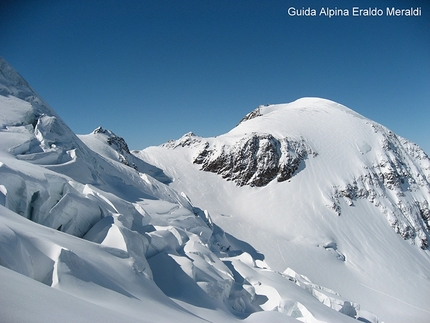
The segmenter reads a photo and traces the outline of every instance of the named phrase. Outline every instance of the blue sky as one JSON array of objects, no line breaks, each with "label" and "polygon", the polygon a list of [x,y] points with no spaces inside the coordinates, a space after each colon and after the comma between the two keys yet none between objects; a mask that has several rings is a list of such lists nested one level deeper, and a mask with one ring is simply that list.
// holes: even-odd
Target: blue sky
[{"label": "blue sky", "polygon": [[[235,126],[243,116],[261,104],[289,102],[304,96],[315,96],[334,100],[388,127],[395,132],[417,143],[430,154],[430,6],[427,1],[307,0],[218,0],[66,1],[6,1],[0,4],[0,55],[14,67],[69,125],[77,134],[87,134],[100,125],[125,138],[131,149],[140,149],[175,139],[190,131],[202,136],[215,136],[226,132]],[[421,7],[422,15],[418,17],[292,17],[287,14],[288,7],[305,8],[337,7],[350,9],[355,6],[384,8],[394,6],[400,8]]]}]

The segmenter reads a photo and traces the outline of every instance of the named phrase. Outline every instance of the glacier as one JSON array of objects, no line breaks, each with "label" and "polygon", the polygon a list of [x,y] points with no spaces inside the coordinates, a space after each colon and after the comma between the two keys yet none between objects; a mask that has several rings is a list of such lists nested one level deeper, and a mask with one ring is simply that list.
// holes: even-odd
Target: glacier
[{"label": "glacier", "polygon": [[0,322],[42,322],[60,320],[66,322],[202,322],[263,322],[425,322],[429,316],[430,267],[428,246],[429,226],[430,163],[427,155],[417,146],[397,136],[384,127],[334,102],[315,98],[305,98],[289,104],[262,106],[247,116],[229,133],[213,138],[202,138],[191,133],[158,147],[149,147],[141,151],[130,151],[124,139],[101,127],[86,135],[76,135],[55,112],[6,61],[0,58]]}]

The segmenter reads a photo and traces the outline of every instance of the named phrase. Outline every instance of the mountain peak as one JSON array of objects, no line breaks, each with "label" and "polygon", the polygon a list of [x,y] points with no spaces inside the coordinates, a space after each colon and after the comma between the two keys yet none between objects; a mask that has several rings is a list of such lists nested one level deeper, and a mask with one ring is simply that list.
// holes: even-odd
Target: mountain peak
[{"label": "mountain peak", "polygon": [[91,133],[94,135],[102,135],[107,143],[113,150],[117,152],[118,156],[118,160],[124,164],[133,168],[137,170],[137,167],[134,162],[129,161],[130,158],[132,158],[128,145],[125,140],[108,129],[104,129],[100,126]]}]

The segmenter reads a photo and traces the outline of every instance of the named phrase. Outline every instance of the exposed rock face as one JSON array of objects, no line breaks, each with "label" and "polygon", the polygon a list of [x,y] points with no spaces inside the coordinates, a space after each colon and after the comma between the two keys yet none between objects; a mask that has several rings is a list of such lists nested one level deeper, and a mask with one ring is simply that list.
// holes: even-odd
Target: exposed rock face
[{"label": "exposed rock face", "polygon": [[161,146],[170,149],[181,147],[197,148],[199,152],[193,160],[194,164],[201,165],[201,170],[215,173],[221,175],[224,179],[235,182],[238,186],[242,186],[246,185],[259,187],[264,186],[276,179],[279,183],[288,180],[298,172],[305,167],[305,161],[310,155],[314,157],[318,155],[303,139],[297,140],[286,138],[277,138],[270,134],[264,133],[252,133],[244,136],[237,141],[231,144],[214,141],[213,142],[205,141],[191,132],[189,132],[179,139],[175,141],[169,141]]},{"label": "exposed rock face", "polygon": [[291,178],[300,168],[309,154],[316,155],[308,145],[303,141],[296,141],[285,138],[279,140],[270,134],[258,134],[254,133],[242,138],[232,146],[225,145],[219,148],[206,143],[203,149],[194,160],[194,163],[202,165],[201,170],[207,171],[219,174],[227,180],[232,180],[239,186],[247,185],[254,186],[263,186],[275,179],[279,182],[285,181]]}]

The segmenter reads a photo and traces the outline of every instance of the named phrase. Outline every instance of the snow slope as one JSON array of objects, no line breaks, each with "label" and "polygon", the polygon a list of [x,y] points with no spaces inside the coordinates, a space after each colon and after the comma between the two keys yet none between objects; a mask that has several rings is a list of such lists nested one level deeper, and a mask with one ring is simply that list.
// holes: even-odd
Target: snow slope
[{"label": "snow slope", "polygon": [[[240,238],[226,233],[211,217],[204,204],[198,204],[184,193],[173,188],[178,182],[177,173],[169,172],[130,153],[124,140],[110,131],[99,128],[90,135],[76,136],[53,110],[39,97],[16,71],[0,57],[0,322],[45,322],[49,321],[76,322],[222,322],[228,321],[263,322],[352,322],[357,319],[368,322],[379,322],[378,317],[353,300],[344,297],[332,290],[316,284],[291,269],[281,272],[270,269],[265,261],[266,257]],[[189,174],[198,177],[202,174],[183,156],[183,167],[192,167]],[[208,191],[219,177],[212,174],[211,181],[199,183]],[[266,229],[254,227],[256,235]],[[336,250],[336,245],[330,244],[326,248]],[[194,192],[194,183],[187,191]]]},{"label": "snow slope", "polygon": [[291,268],[319,284],[332,289],[377,315],[384,322],[428,322],[430,317],[430,260],[428,246],[429,235],[430,161],[427,155],[416,145],[396,135],[386,128],[335,102],[317,98],[304,98],[288,104],[261,106],[249,114],[231,132],[212,138],[202,138],[190,133],[175,141],[134,153],[138,157],[162,169],[173,179],[170,187],[185,192],[195,205],[204,205],[214,222],[230,234],[251,244],[264,255],[266,263],[274,270],[290,272]]}]

